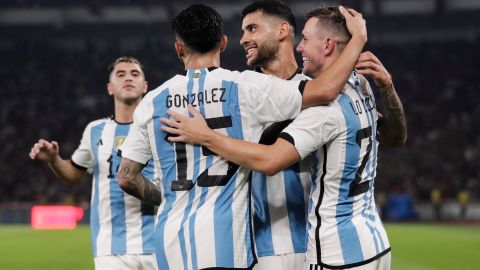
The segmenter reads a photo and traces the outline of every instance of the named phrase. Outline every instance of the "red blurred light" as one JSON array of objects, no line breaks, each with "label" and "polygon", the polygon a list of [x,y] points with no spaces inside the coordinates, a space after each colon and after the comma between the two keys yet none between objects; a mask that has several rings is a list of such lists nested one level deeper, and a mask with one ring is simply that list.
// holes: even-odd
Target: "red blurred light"
[{"label": "red blurred light", "polygon": [[33,229],[46,230],[53,230],[57,229],[64,230],[75,229],[78,221],[80,221],[83,217],[83,210],[81,207],[71,206],[33,206],[31,212],[31,224]]}]

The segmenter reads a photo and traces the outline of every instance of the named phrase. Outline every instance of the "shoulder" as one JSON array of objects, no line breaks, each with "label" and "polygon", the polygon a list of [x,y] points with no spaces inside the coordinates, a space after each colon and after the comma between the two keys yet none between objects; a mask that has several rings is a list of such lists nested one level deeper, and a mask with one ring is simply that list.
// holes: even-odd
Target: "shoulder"
[{"label": "shoulder", "polygon": [[114,121],[111,116],[103,118],[95,120],[94,120],[88,123],[85,129],[92,129],[92,128],[108,124],[113,123]]},{"label": "shoulder", "polygon": [[182,75],[175,75],[175,76],[171,78],[147,93],[143,99],[144,100],[150,100],[162,93],[164,91],[176,86],[177,85],[184,83],[187,81],[187,77]]},{"label": "shoulder", "polygon": [[291,79],[291,80],[296,81],[306,80],[310,80],[312,79],[308,76],[302,73],[298,73],[294,75]]},{"label": "shoulder", "polygon": [[311,107],[302,110],[297,118],[312,118],[315,122],[324,123],[328,122],[334,125],[338,124],[338,119],[341,115],[341,111],[337,103],[335,101],[327,105]]}]

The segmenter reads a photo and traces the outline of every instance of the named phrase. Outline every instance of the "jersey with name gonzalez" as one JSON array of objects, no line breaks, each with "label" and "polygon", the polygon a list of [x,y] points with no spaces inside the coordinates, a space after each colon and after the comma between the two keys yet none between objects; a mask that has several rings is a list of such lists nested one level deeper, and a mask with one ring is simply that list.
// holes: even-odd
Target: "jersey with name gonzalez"
[{"label": "jersey with name gonzalez", "polygon": [[368,263],[389,252],[390,247],[387,235],[376,209],[374,198],[374,179],[376,174],[378,141],[376,136],[377,124],[377,114],[374,96],[366,79],[353,73],[350,77],[343,93],[333,102],[327,106],[320,106],[303,110],[290,126],[288,126],[280,136],[292,142],[301,156],[305,158],[311,151],[315,153],[312,160],[313,174],[313,182],[309,205],[308,228],[308,240],[306,258],[307,263],[321,265],[328,268],[350,268]]},{"label": "jersey with name gonzalez", "polygon": [[[121,124],[110,118],[105,118],[89,123],[84,132],[80,145],[73,154],[71,159],[73,164],[84,169],[93,174],[90,217],[91,235],[91,240],[94,256],[133,254],[154,254],[154,206],[143,202],[125,192],[118,186],[117,171],[121,159],[117,154],[119,147],[124,142],[132,123]],[[153,160],[147,161],[148,163],[142,172],[145,177],[154,181]]]},{"label": "jersey with name gonzalez", "polygon": [[142,164],[152,157],[160,174],[160,185],[163,197],[157,214],[156,237],[157,262],[160,269],[201,269],[214,267],[235,268],[244,268],[251,267],[255,260],[251,227],[250,192],[249,171],[225,160],[203,147],[181,143],[170,143],[166,140],[167,134],[160,129],[160,117],[168,118],[167,110],[171,109],[188,116],[187,105],[191,104],[205,117],[209,126],[219,132],[233,138],[256,142],[267,124],[293,118],[300,113],[302,84],[298,82],[287,81],[250,71],[238,72],[219,68],[207,69],[188,69],[185,75],[177,75],[146,95],[135,111],[133,128],[122,147],[122,156]]}]

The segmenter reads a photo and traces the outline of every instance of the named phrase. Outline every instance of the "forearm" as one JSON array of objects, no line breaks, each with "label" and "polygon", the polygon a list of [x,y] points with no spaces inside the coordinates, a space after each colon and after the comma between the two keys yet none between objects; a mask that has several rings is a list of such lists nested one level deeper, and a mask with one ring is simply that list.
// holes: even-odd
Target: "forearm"
[{"label": "forearm", "polygon": [[132,161],[127,161],[126,159],[122,159],[118,174],[119,186],[127,193],[143,201],[150,203],[154,205],[160,205],[161,201],[161,191],[159,187],[150,181],[146,178],[140,173],[143,166],[138,166]]},{"label": "forearm", "polygon": [[391,84],[384,89],[380,89],[380,94],[382,114],[383,115],[381,125],[379,125],[379,129],[380,141],[385,144],[391,146],[397,146],[405,144],[407,136],[406,120],[403,108],[401,101],[396,92],[393,84]]},{"label": "forearm", "polygon": [[58,156],[51,161],[47,163],[52,171],[53,171],[57,178],[61,180],[69,183],[73,183],[77,182],[82,179],[82,178],[85,173],[85,171],[78,168],[73,165],[70,160],[65,160],[63,159],[59,156]]},{"label": "forearm", "polygon": [[344,87],[348,79],[354,68],[360,54],[366,41],[363,37],[353,37],[346,46],[338,58],[316,78],[310,81],[306,84],[303,96],[302,105],[303,108],[327,104],[334,100]]},{"label": "forearm", "polygon": [[216,132],[212,132],[211,136],[206,137],[202,144],[216,154],[242,167],[260,172],[264,172],[268,171],[271,157],[268,155],[270,146],[257,144],[245,141],[234,139]]},{"label": "forearm", "polygon": [[273,175],[292,164],[300,160],[300,156],[292,144],[282,139],[278,139],[273,145],[264,145],[231,138],[216,132],[213,132],[202,144],[218,155],[242,167],[266,174],[267,175]]}]

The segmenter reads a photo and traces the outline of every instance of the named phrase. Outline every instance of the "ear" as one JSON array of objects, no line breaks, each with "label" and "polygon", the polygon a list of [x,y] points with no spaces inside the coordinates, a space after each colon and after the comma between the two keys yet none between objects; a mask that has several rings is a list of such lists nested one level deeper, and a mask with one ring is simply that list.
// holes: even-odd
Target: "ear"
[{"label": "ear", "polygon": [[178,57],[181,59],[184,57],[185,53],[184,44],[178,41],[176,41],[175,44],[175,49]]},{"label": "ear", "polygon": [[290,26],[287,22],[282,22],[279,26],[278,40],[282,40],[290,36]]},{"label": "ear", "polygon": [[220,51],[222,52],[226,49],[228,42],[228,37],[226,35],[222,35],[220,42]]},{"label": "ear", "polygon": [[107,90],[109,95],[112,96],[113,94],[113,87],[111,83],[107,83]]},{"label": "ear", "polygon": [[325,40],[324,47],[324,51],[326,56],[334,53],[336,49],[336,43],[335,39],[331,38],[326,38]]}]

